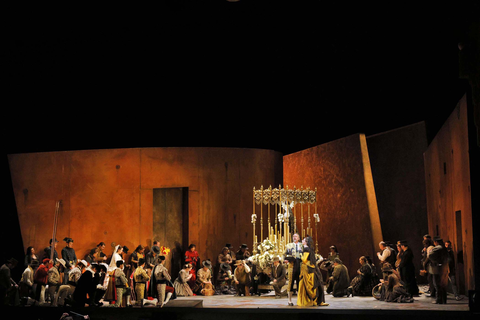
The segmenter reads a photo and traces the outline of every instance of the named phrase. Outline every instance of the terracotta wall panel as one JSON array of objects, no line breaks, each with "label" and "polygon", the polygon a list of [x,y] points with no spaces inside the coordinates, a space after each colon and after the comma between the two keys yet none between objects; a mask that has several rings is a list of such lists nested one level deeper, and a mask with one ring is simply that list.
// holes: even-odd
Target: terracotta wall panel
[{"label": "terracotta wall panel", "polygon": [[[473,290],[475,286],[473,247],[472,200],[470,177],[470,166],[469,155],[467,106],[466,95],[459,102],[454,110],[433,140],[424,154],[426,183],[428,222],[429,232],[433,235],[439,235],[445,240],[452,240],[455,251],[463,251],[460,255],[464,263],[457,266],[457,277],[461,288],[468,290]],[[457,225],[456,212],[458,212],[462,222]],[[457,243],[460,238],[462,243]]]},{"label": "terracotta wall panel", "polygon": [[[82,257],[101,240],[107,244],[107,255],[112,253],[111,242],[126,245],[132,250],[139,244],[150,246],[153,240],[153,189],[183,187],[188,188],[189,242],[196,242],[201,257],[215,259],[221,248],[229,241],[236,247],[245,242],[251,247],[251,193],[253,186],[263,184],[277,184],[282,182],[282,155],[269,150],[212,148],[142,148],[136,149],[93,150],[10,155],[9,160],[16,203],[25,247],[33,245],[39,250],[46,246],[51,235],[55,202],[61,198],[63,202],[57,238],[62,239],[66,236],[74,237],[77,254]],[[65,243],[59,243],[59,251]]]},{"label": "terracotta wall panel", "polygon": [[363,163],[361,140],[366,138],[362,135],[353,135],[348,137],[334,141],[299,152],[284,156],[284,184],[290,187],[317,187],[318,195],[318,211],[321,220],[318,224],[318,235],[319,253],[325,256],[329,253],[329,245],[336,245],[340,252],[341,258],[349,270],[351,277],[355,275],[358,268],[358,258],[362,255],[375,256],[374,234],[382,230],[372,230]]}]

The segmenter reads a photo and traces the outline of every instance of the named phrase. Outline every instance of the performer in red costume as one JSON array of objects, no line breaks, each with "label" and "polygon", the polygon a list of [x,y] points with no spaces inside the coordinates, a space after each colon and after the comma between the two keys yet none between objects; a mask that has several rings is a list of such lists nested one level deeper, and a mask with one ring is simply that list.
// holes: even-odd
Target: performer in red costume
[{"label": "performer in red costume", "polygon": [[195,285],[196,279],[196,274],[198,269],[199,259],[199,255],[197,251],[196,252],[196,248],[195,244],[190,244],[185,254],[185,264],[189,263],[192,267],[189,273],[192,275],[188,283],[188,284],[192,290],[193,289]]}]

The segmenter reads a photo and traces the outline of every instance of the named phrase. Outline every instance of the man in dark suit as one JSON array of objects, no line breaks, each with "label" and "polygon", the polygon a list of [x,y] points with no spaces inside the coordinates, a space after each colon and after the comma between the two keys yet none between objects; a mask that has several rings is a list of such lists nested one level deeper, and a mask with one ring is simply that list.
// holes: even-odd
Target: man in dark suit
[{"label": "man in dark suit", "polygon": [[285,285],[286,281],[286,270],[282,263],[281,264],[280,260],[278,256],[273,258],[272,278],[273,278],[273,287],[275,291],[275,298],[277,299],[281,298],[281,288]]},{"label": "man in dark suit", "polygon": [[404,240],[400,241],[401,247],[403,251],[403,255],[400,263],[398,267],[399,269],[400,275],[405,284],[406,290],[409,294],[413,296],[418,295],[419,291],[415,276],[415,267],[413,261],[414,256],[412,251],[409,247],[407,242]]},{"label": "man in dark suit", "polygon": [[436,296],[436,300],[432,303],[441,304],[447,304],[447,295],[449,266],[448,263],[448,253],[443,241],[440,237],[434,237],[434,247],[428,256],[428,258],[431,262],[431,265],[433,277],[433,282],[437,293]]}]

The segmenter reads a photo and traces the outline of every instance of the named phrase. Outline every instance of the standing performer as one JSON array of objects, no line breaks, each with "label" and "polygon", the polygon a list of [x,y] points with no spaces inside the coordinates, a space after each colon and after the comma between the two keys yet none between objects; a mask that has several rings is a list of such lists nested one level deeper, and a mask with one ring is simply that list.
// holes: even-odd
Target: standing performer
[{"label": "standing performer", "polygon": [[299,243],[300,237],[296,232],[293,236],[293,243],[287,244],[286,249],[285,255],[286,259],[289,263],[288,270],[288,277],[289,283],[287,291],[288,297],[288,305],[293,307],[292,297],[294,286],[294,282],[298,291],[300,271],[301,260],[301,256],[303,252],[303,244]]},{"label": "standing performer", "polygon": [[281,298],[281,290],[284,285],[285,285],[286,281],[286,270],[279,258],[280,257],[276,256],[273,259],[272,278],[273,276],[273,286],[275,293],[275,299],[277,299]]},{"label": "standing performer", "polygon": [[192,268],[188,271],[191,275],[191,276],[188,281],[188,284],[192,290],[195,286],[196,278],[196,274],[200,264],[199,263],[199,255],[197,251],[196,252],[196,248],[195,244],[190,244],[188,248],[188,251],[185,252],[185,264],[190,264]]},{"label": "standing performer", "polygon": [[57,259],[58,259],[58,254],[56,250],[57,245],[58,241],[57,239],[54,239],[55,243],[54,242],[54,247],[53,258],[51,258],[51,251],[52,243],[53,239],[50,239],[49,246],[44,249],[44,258],[52,259],[52,264],[55,264]]},{"label": "standing performer", "polygon": [[401,241],[401,248],[403,252],[401,260],[399,263],[398,268],[399,274],[400,272],[401,279],[405,284],[405,288],[408,293],[412,296],[418,295],[419,291],[415,276],[415,267],[413,261],[414,256],[412,251],[409,247],[407,241]]},{"label": "standing performer", "polygon": [[143,302],[145,289],[147,281],[149,281],[150,277],[144,268],[145,266],[145,259],[141,258],[139,258],[137,266],[134,273],[135,286],[136,300],[136,305],[143,306]]},{"label": "standing performer", "polygon": [[62,284],[67,284],[69,278],[69,274],[71,270],[75,267],[77,263],[77,259],[75,251],[73,248],[73,239],[67,237],[63,239],[66,243],[66,247],[63,248],[61,252],[62,258],[65,262],[65,270],[64,283]]},{"label": "standing performer", "polygon": [[313,239],[308,235],[302,242],[304,249],[301,260],[302,260],[298,293],[297,304],[299,306],[328,306],[329,304],[325,303],[325,298],[323,280],[320,270],[316,262],[316,258],[313,249],[314,244]]}]

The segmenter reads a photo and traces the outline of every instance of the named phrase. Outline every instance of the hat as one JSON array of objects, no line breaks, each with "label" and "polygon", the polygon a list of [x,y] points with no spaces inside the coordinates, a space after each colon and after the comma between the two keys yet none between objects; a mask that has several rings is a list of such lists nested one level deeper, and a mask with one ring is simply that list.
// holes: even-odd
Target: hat
[{"label": "hat", "polygon": [[273,262],[277,262],[278,261],[279,263],[280,259],[278,256],[274,256],[273,258]]},{"label": "hat", "polygon": [[209,268],[211,267],[211,261],[209,260],[204,260],[202,263],[203,266]]},{"label": "hat", "polygon": [[82,263],[86,268],[88,265],[88,264],[85,260],[81,260],[77,263]]},{"label": "hat", "polygon": [[438,236],[434,237],[433,239],[435,242],[442,241],[444,240],[440,237]]},{"label": "hat", "polygon": [[248,248],[247,244],[243,244],[239,247],[243,249],[244,247],[244,249],[248,249]]},{"label": "hat", "polygon": [[97,265],[97,269],[100,269],[102,271],[107,272],[108,267],[109,266],[104,263],[101,263]]},{"label": "hat", "polygon": [[[49,243],[51,244],[52,243],[52,239],[50,239]],[[56,239],[55,237],[55,242],[60,242]]]},{"label": "hat", "polygon": [[64,259],[60,258],[59,258],[55,260],[57,261],[55,262],[59,262],[63,267],[66,267],[66,263]]},{"label": "hat", "polygon": [[127,246],[123,246],[123,252],[128,253],[129,249]]},{"label": "hat", "polygon": [[152,250],[155,254],[159,254],[160,252],[160,248],[158,246],[154,246],[153,245]]},{"label": "hat", "polygon": [[228,243],[224,246],[227,247],[228,249],[232,248],[232,245]]},{"label": "hat", "polygon": [[73,242],[74,242],[72,238],[66,237],[62,240],[65,241],[68,245],[68,243]]},{"label": "hat", "polygon": [[231,270],[230,265],[227,263],[221,263],[220,268],[222,269],[220,270],[226,271]]},{"label": "hat", "polygon": [[50,261],[50,259],[48,258],[46,258],[42,260],[43,265],[44,264],[48,264]]},{"label": "hat", "polygon": [[163,261],[166,260],[165,256],[161,255],[160,254],[159,259]]}]

